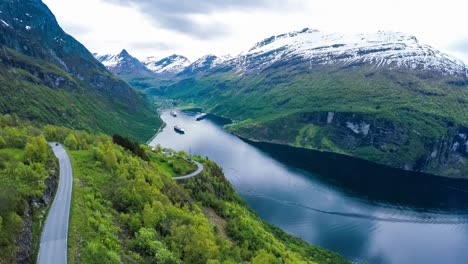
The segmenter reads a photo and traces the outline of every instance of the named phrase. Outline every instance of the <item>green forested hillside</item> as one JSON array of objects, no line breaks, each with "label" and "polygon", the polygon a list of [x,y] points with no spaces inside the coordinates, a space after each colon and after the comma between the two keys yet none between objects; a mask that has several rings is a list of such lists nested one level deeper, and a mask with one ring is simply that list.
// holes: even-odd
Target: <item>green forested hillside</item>
[{"label": "green forested hillside", "polygon": [[201,158],[197,158],[206,168],[200,176],[183,182],[176,182],[170,177],[177,173],[184,173],[191,168],[185,159],[187,154],[158,149],[158,153],[153,153],[146,147],[142,146],[150,161],[144,161],[136,147],[126,149],[113,143],[112,138],[102,134],[96,135],[48,125],[39,129],[12,116],[2,116],[0,120],[0,217],[0,263],[11,263],[18,255],[16,249],[20,244],[17,239],[29,218],[28,213],[32,207],[34,240],[33,245],[37,246],[40,225],[44,220],[44,207],[35,207],[34,201],[42,196],[46,188],[45,179],[49,179],[56,169],[47,141],[55,140],[64,143],[71,157],[74,175],[73,194],[69,239],[69,263],[274,263],[346,263],[344,259],[328,251],[308,244],[262,221],[249,209],[224,177],[222,170],[214,162]]},{"label": "green forested hillside", "polygon": [[75,129],[113,133],[117,132],[143,142],[150,138],[161,122],[145,97],[109,71],[93,57],[91,53],[80,43],[61,29],[54,16],[43,2],[34,0],[14,1],[0,1],[0,19],[4,22],[0,24],[0,102],[0,113],[5,114],[15,113],[22,118],[44,124],[56,124]]},{"label": "green forested hillside", "polygon": [[[0,57],[0,91],[2,95],[0,99],[0,113],[14,113],[21,117],[26,118],[34,122],[55,124],[73,128],[112,133],[117,132],[135,138],[142,142],[148,139],[154,133],[154,129],[159,127],[161,123],[154,110],[150,109],[143,98],[138,99],[136,92],[129,90],[131,96],[126,101],[134,100],[134,102],[126,102],[96,90],[91,89],[84,84],[76,80],[72,76],[56,66],[47,62],[28,57],[18,53],[13,50],[3,47]],[[122,82],[107,72],[107,78],[114,79],[116,85]]]}]

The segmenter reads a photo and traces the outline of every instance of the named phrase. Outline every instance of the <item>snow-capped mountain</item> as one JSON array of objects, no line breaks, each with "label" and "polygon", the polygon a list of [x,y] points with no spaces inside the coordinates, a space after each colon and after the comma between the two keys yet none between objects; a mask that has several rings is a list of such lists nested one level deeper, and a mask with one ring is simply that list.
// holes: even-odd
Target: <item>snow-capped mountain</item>
[{"label": "snow-capped mountain", "polygon": [[427,45],[421,43],[413,36],[397,32],[380,31],[372,34],[361,34],[349,35],[333,33],[326,33],[306,28],[300,31],[270,37],[256,44],[250,49],[240,54],[236,59],[229,61],[229,66],[233,68],[240,74],[260,71],[278,63],[284,64],[289,61],[296,63],[306,63],[310,65],[328,65],[335,64],[356,65],[365,64],[377,67],[387,67],[392,69],[402,67],[415,70],[437,71],[447,75],[467,74],[467,68],[464,63]]},{"label": "snow-capped mountain", "polygon": [[211,54],[210,55],[206,55],[200,58],[188,66],[182,71],[177,75],[181,76],[185,76],[194,75],[201,73],[207,72],[221,65],[232,58],[230,55],[223,56],[219,57]]},{"label": "snow-capped mountain", "polygon": [[115,55],[99,55],[95,53],[93,54],[97,60],[98,60],[105,66],[114,73],[118,75],[124,75],[145,76],[149,76],[153,73],[142,63],[137,59],[129,54],[124,48],[119,54]]},{"label": "snow-capped mountain", "polygon": [[186,57],[179,55],[174,54],[167,57],[159,60],[155,57],[148,57],[142,61],[146,67],[155,73],[162,74],[175,75],[183,71],[186,67],[190,65],[190,61]]},{"label": "snow-capped mountain", "polygon": [[392,69],[405,69],[419,71],[429,71],[446,75],[468,76],[467,66],[461,61],[450,56],[428,45],[421,43],[413,36],[398,32],[381,31],[369,34],[350,34],[328,33],[306,28],[302,30],[270,37],[258,42],[251,48],[241,53],[237,57],[208,55],[204,56],[192,63],[186,57],[175,54],[164,58],[148,57],[139,61],[124,50],[119,55],[105,55],[97,57],[107,68],[121,76],[137,69],[145,74],[152,72],[159,79],[176,80],[196,75],[203,75],[219,71],[224,72],[231,71],[241,75],[246,74],[255,74],[270,68],[283,70],[287,67],[295,67],[310,68],[318,65],[343,66],[359,66]]}]

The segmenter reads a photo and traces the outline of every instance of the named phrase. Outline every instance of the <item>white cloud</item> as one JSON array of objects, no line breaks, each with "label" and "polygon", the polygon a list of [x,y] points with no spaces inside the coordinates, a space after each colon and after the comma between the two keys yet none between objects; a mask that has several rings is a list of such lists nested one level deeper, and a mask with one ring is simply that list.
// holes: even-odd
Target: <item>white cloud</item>
[{"label": "white cloud", "polygon": [[[357,33],[374,32],[380,30],[388,30],[399,31],[414,35],[422,42],[433,46],[468,62],[468,48],[459,47],[468,36],[465,13],[468,8],[468,2],[460,0],[404,0],[353,0],[279,0],[271,1],[257,0],[250,4],[244,0],[237,1],[231,0],[229,5],[220,5],[214,0],[205,5],[207,10],[193,6],[193,0],[181,8],[182,3],[178,1],[159,0],[146,2],[152,4],[138,5],[136,1],[112,0],[84,0],[78,1],[44,0],[54,13],[65,30],[82,42],[93,52],[104,53],[115,53],[125,48],[138,57],[151,56],[163,57],[175,53],[187,56],[193,60],[203,55],[211,53],[221,55],[229,53],[236,54],[251,47],[254,43],[270,36],[308,27],[331,32]],[[181,10],[174,16],[155,11],[159,4],[164,12],[172,12],[171,3]]]}]

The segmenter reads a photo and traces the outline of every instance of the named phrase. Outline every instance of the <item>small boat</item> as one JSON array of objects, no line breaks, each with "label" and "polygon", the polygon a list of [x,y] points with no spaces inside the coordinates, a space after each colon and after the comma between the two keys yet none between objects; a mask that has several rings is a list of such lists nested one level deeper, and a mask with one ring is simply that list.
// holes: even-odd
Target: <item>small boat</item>
[{"label": "small boat", "polygon": [[205,113],[202,113],[196,116],[196,121],[200,121],[204,119],[209,115]]},{"label": "small boat", "polygon": [[185,130],[179,126],[175,125],[177,126],[174,126],[175,133],[176,132],[181,134],[185,134]]},{"label": "small boat", "polygon": [[170,113],[173,117],[177,117],[177,113],[175,111],[171,111]]}]

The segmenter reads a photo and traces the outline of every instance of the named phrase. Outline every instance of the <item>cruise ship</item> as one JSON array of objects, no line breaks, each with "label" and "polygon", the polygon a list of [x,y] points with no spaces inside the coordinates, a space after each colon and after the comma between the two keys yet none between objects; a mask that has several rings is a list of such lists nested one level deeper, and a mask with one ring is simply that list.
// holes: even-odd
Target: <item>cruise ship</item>
[{"label": "cruise ship", "polygon": [[204,119],[209,115],[205,113],[202,113],[198,115],[197,114],[196,121],[200,121]]},{"label": "cruise ship", "polygon": [[175,126],[174,127],[175,132],[182,134],[185,134],[185,130],[179,126],[177,125]]}]

